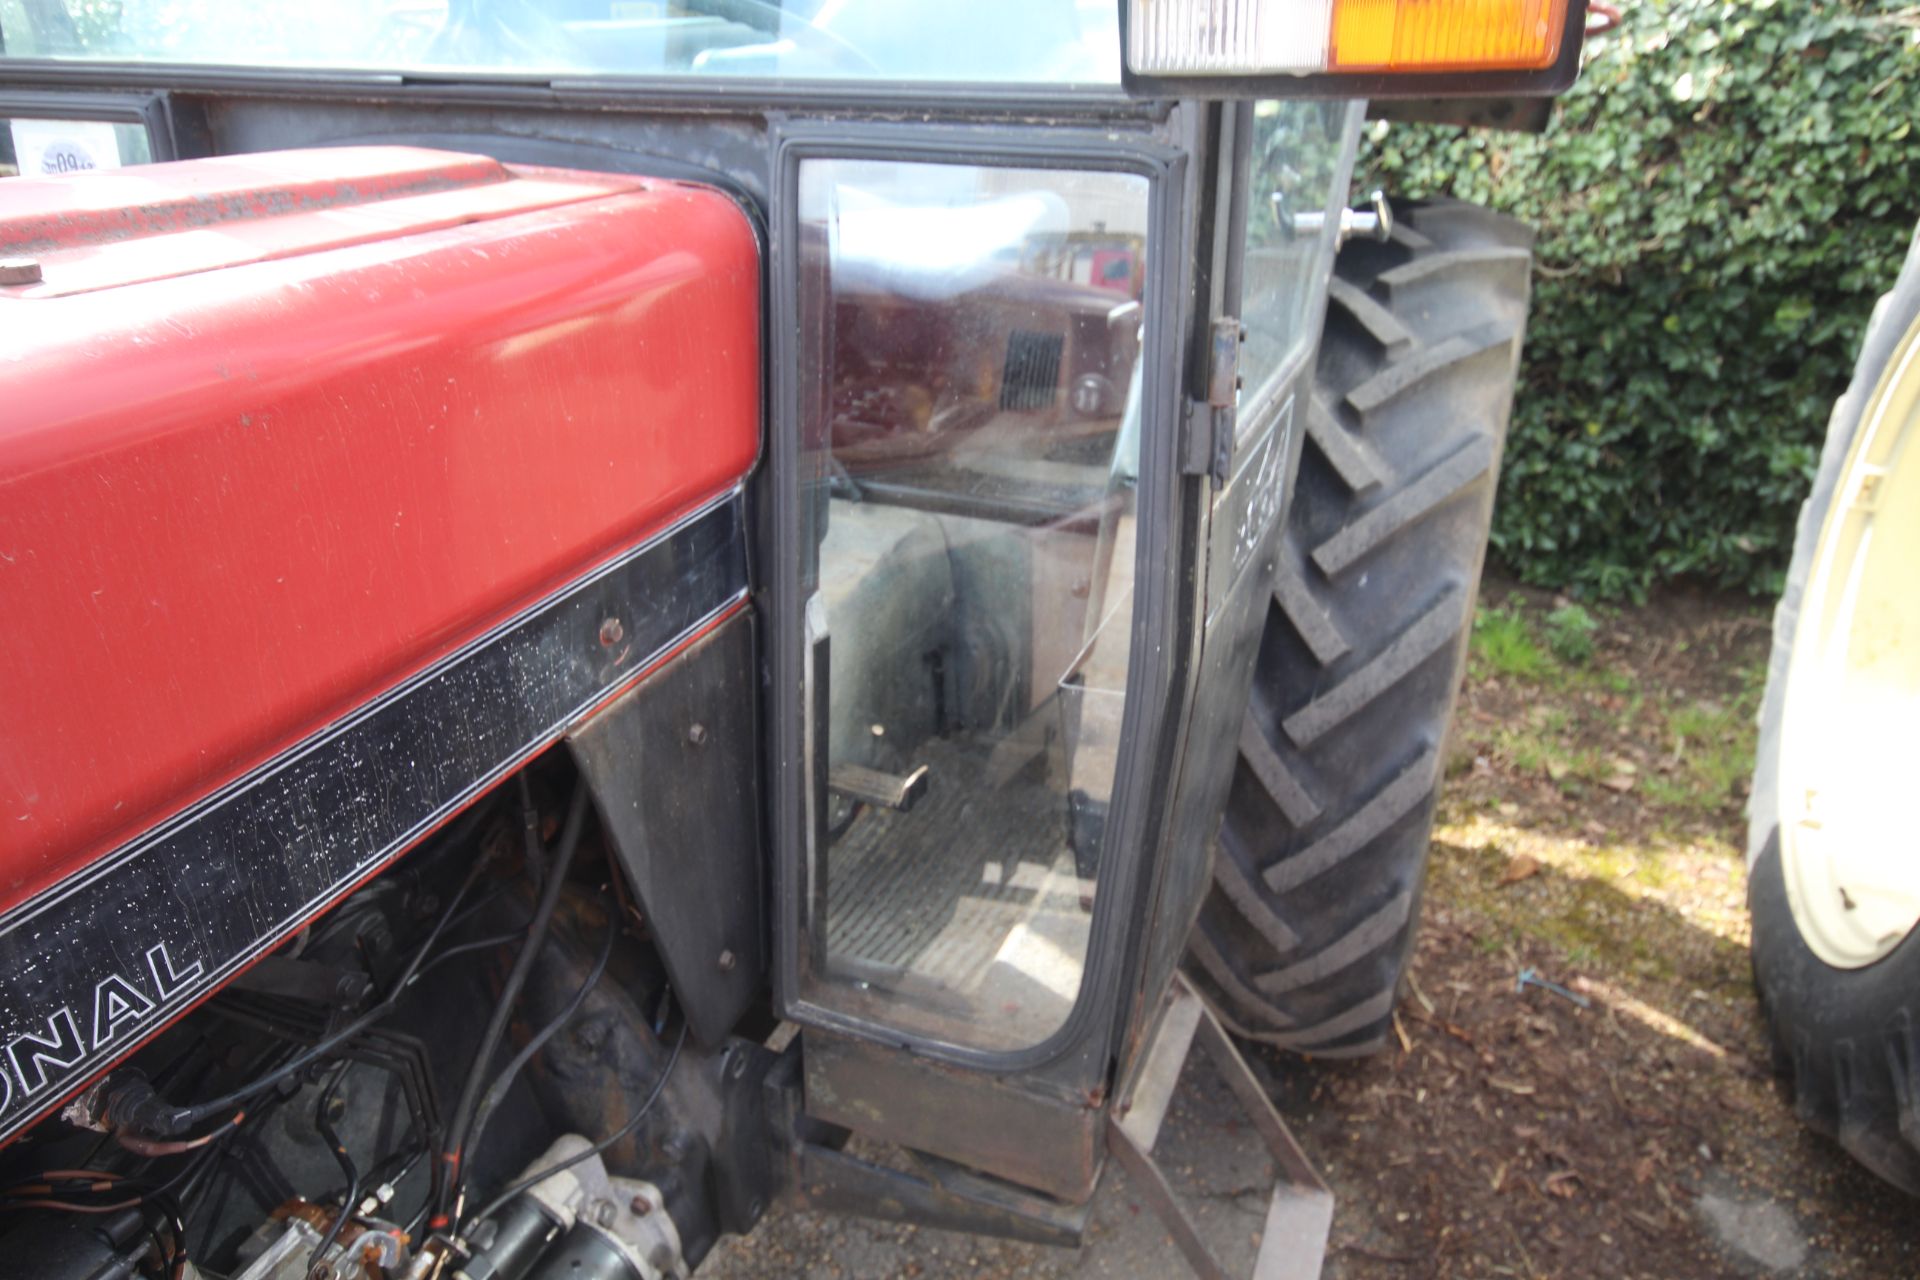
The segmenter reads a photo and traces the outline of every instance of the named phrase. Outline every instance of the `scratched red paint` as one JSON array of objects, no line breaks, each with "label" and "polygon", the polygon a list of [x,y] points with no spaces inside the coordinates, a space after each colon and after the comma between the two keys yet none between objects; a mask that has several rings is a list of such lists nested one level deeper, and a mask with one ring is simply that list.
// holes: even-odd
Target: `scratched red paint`
[{"label": "scratched red paint", "polygon": [[740,479],[753,463],[759,435],[759,253],[748,221],[724,195],[688,184],[524,168],[407,148],[356,148],[203,161],[0,184],[0,257],[27,252],[43,263],[43,284],[0,288],[0,743],[0,908],[19,903],[347,713]]}]

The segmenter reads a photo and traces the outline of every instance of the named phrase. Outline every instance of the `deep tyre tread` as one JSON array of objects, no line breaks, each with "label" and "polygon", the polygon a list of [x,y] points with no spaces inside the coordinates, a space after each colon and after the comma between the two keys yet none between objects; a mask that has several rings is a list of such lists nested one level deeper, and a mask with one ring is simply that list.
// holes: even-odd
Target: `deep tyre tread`
[{"label": "deep tyre tread", "polygon": [[1874,1173],[1911,1194],[1920,1195],[1920,1029],[1920,930],[1913,931],[1891,955],[1864,969],[1845,971],[1830,968],[1805,946],[1788,906],[1776,834],[1763,849],[1749,876],[1755,979],[1783,1078],[1797,1114],[1807,1127],[1832,1139]]},{"label": "deep tyre tread", "polygon": [[1215,886],[1194,932],[1189,965],[1201,990],[1236,1033],[1316,1057],[1352,1057],[1384,1045],[1417,920],[1445,729],[1459,684],[1527,308],[1531,233],[1523,224],[1465,204],[1396,204],[1396,232],[1390,243],[1355,242],[1342,251],[1332,286],[1307,434],[1215,865]]}]

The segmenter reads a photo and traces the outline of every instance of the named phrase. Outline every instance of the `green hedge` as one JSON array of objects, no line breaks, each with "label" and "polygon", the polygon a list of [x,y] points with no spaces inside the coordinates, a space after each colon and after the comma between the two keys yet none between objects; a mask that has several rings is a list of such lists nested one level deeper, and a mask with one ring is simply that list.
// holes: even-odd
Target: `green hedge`
[{"label": "green hedge", "polygon": [[1843,390],[1873,301],[1894,279],[1920,210],[1920,3],[1883,0],[1627,0],[1622,28],[1591,43],[1583,76],[1540,137],[1374,122],[1357,177],[1397,195],[1449,194],[1495,206],[1539,227],[1533,312],[1492,539],[1497,555],[1525,580],[1601,597],[1640,596],[1651,583],[1688,575],[1758,592],[1777,591],[1832,400]]}]

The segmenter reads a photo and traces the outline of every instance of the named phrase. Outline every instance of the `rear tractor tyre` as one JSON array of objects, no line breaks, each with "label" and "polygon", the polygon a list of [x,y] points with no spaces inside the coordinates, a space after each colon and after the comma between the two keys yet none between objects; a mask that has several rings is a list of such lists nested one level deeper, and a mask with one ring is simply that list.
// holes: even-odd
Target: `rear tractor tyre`
[{"label": "rear tractor tyre", "polygon": [[1279,566],[1215,861],[1215,882],[1190,941],[1188,968],[1216,1011],[1241,1035],[1316,1057],[1359,1056],[1384,1045],[1416,926],[1447,727],[1461,678],[1528,308],[1532,233],[1524,224],[1465,203],[1395,204],[1398,225],[1390,243],[1350,242],[1337,258],[1301,464],[1286,520]]},{"label": "rear tractor tyre", "polygon": [[1814,486],[1800,516],[1786,587],[1777,611],[1749,812],[1749,896],[1755,981],[1778,1068],[1801,1118],[1886,1181],[1920,1196],[1920,841],[1913,832],[1910,792],[1916,778],[1911,732],[1920,711],[1920,350],[1920,235],[1918,231],[1904,269],[1873,315],[1850,386],[1834,408]]}]

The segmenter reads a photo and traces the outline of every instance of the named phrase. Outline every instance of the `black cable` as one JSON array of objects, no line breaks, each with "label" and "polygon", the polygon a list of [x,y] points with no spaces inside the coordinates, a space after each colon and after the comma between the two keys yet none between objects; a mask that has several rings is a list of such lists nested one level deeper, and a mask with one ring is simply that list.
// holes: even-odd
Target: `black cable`
[{"label": "black cable", "polygon": [[556,1164],[544,1167],[508,1187],[470,1216],[469,1221],[484,1221],[516,1197],[548,1178],[573,1167],[610,1148],[636,1131],[664,1091],[686,1039],[686,1025],[684,1021],[659,1078],[643,1103],[620,1129],[591,1146]]},{"label": "black cable", "polygon": [[169,1280],[182,1280],[189,1258],[185,1220],[181,1209],[177,1205],[170,1211],[171,1223],[173,1228],[176,1244],[169,1273]]},{"label": "black cable", "polygon": [[[543,869],[545,884],[520,951],[500,993],[471,1062],[447,1132],[441,1158],[446,1176],[440,1186],[430,1225],[439,1225],[465,1183],[464,1162],[466,1146],[480,1096],[484,1075],[505,1034],[516,1001],[545,941],[571,863],[580,843],[589,806],[589,792],[583,778],[576,784],[559,844],[551,863]],[[540,862],[538,822],[529,820],[526,830],[529,865]]]},{"label": "black cable", "polygon": [[452,932],[495,902],[513,887],[509,884],[503,884],[491,890],[453,917],[448,924],[447,932]]},{"label": "black cable", "polygon": [[310,1275],[327,1273],[322,1270],[327,1252],[337,1241],[350,1215],[354,1213],[359,1199],[362,1183],[361,1174],[336,1130],[328,1113],[336,1092],[354,1064],[348,1060],[339,1066],[320,1095],[316,1105],[315,1128],[326,1142],[348,1180],[346,1192],[340,1208],[310,1256],[308,1271]]},{"label": "black cable", "polygon": [[[254,1129],[277,1111],[277,1104],[272,1103],[250,1110],[242,1124],[225,1130],[211,1143],[195,1151],[187,1161],[156,1189],[155,1195],[175,1198],[182,1205],[183,1217],[192,1217],[204,1176],[211,1171],[233,1141]],[[249,1069],[258,1070],[274,1059],[286,1060],[294,1050],[283,1044],[274,1044],[260,1054]]]},{"label": "black cable", "polygon": [[146,1232],[153,1245],[163,1272],[170,1275],[172,1271],[173,1252],[163,1242],[160,1232],[161,1221],[157,1218],[149,1222],[143,1218]]},{"label": "black cable", "polygon": [[572,1019],[601,979],[608,965],[619,929],[618,916],[609,909],[607,927],[600,951],[590,972],[563,1009],[537,1032],[501,1070],[478,1105],[467,1145],[469,1161],[478,1148],[486,1125],[521,1071],[537,1052]]},{"label": "black cable", "polygon": [[[188,1157],[163,1183],[154,1181],[154,1167],[171,1156],[165,1155],[144,1158],[138,1172],[127,1173],[91,1168],[103,1145],[115,1136],[110,1133],[92,1148],[80,1166],[74,1170],[42,1172],[31,1175],[28,1181],[77,1182],[84,1184],[105,1180],[112,1185],[97,1189],[87,1185],[65,1189],[59,1193],[62,1199],[93,1196],[132,1196],[130,1203],[176,1202],[175,1189],[190,1196],[194,1181],[210,1166],[229,1140],[272,1112],[270,1107],[251,1113],[241,1126],[223,1126],[209,1143],[179,1154]],[[276,1045],[258,1057],[252,1068],[257,1070],[273,1058],[286,1052],[284,1046]],[[16,1198],[13,1188],[0,1189],[0,1204]]]},{"label": "black cable", "polygon": [[521,770],[516,779],[522,814],[523,834],[527,875],[534,895],[538,898],[544,886],[544,845],[540,835],[539,811],[533,796],[530,778],[526,770]]},{"label": "black cable", "polygon": [[[396,1197],[399,1186],[423,1160],[434,1153],[434,1145],[424,1141],[415,1141],[383,1158],[367,1176],[364,1182],[375,1190],[376,1197],[381,1187],[393,1187],[396,1194],[383,1204]],[[430,1188],[426,1198],[430,1203],[431,1195]]]},{"label": "black cable", "polygon": [[[152,1083],[156,1090],[167,1088],[184,1068],[188,1061],[208,1045],[209,1037],[205,1031],[196,1029],[196,1038],[182,1052],[153,1074]],[[91,1166],[106,1146],[114,1140],[115,1134],[109,1130],[102,1132],[79,1163],[82,1168]],[[214,1068],[214,1062],[209,1055],[207,1070]],[[264,1055],[259,1061],[265,1061]]]},{"label": "black cable", "polygon": [[[185,1166],[161,1188],[160,1194],[171,1196],[180,1207],[180,1215],[183,1225],[197,1219],[224,1161],[235,1159],[235,1146],[244,1138],[252,1136],[269,1118],[278,1114],[278,1105],[269,1105],[253,1109],[241,1126],[224,1135],[198,1153],[198,1160]],[[206,1229],[210,1236],[214,1223],[206,1223]],[[211,1248],[210,1239],[202,1242]],[[183,1239],[183,1250],[189,1242]]]},{"label": "black cable", "polygon": [[434,957],[432,961],[425,965],[416,977],[421,977],[450,960],[475,951],[495,948],[520,938],[525,934],[527,926],[523,925],[514,929],[453,946]]},{"label": "black cable", "polygon": [[[355,1061],[388,1071],[399,1085],[409,1113],[414,1158],[408,1162],[408,1169],[420,1158],[437,1154],[443,1133],[429,1049],[420,1040],[396,1031],[375,1028],[353,1042],[348,1051]],[[438,1164],[431,1164],[427,1180],[429,1200],[437,1188]],[[373,1177],[370,1184],[376,1186],[391,1179]]]},{"label": "black cable", "polygon": [[271,1071],[216,1099],[176,1108],[152,1091],[112,1118],[116,1127],[151,1136],[174,1137],[215,1115],[233,1109],[329,1054],[390,1012],[453,917],[454,911],[477,881],[488,860],[483,857],[476,860],[435,927],[414,954],[389,993],[365,1013]]},{"label": "black cable", "polygon": [[[530,916],[528,921],[501,933],[455,945],[434,956],[409,979],[410,984],[416,983],[442,965],[461,955],[505,944],[523,936],[531,920]],[[507,892],[511,886],[501,885],[464,909],[450,921],[444,933],[451,933],[491,905]]]},{"label": "black cable", "polygon": [[[161,1216],[148,1228],[159,1253],[163,1274],[171,1280],[178,1280],[183,1275],[188,1259],[188,1249],[185,1226],[180,1206],[169,1198],[156,1197],[151,1200]],[[163,1224],[171,1228],[174,1242],[171,1247],[162,1247],[159,1228]]]}]

